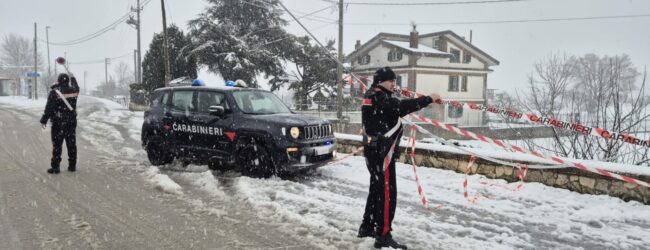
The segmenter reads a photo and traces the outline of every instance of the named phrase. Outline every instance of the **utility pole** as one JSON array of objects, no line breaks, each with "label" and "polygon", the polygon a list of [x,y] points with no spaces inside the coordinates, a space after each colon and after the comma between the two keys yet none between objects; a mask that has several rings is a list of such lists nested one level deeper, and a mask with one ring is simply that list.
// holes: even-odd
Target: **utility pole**
[{"label": "utility pole", "polygon": [[37,65],[37,59],[38,55],[37,50],[37,24],[35,21],[34,26],[34,71],[34,99],[38,100],[37,75],[38,70]]},{"label": "utility pole", "polygon": [[140,33],[141,24],[140,13],[141,9],[140,4],[140,0],[137,0],[137,27],[136,25],[137,31],[137,73],[138,75],[137,82],[140,83],[142,82],[142,75],[141,56],[141,31]]},{"label": "utility pole", "polygon": [[105,84],[108,84],[108,76],[107,69],[109,63],[110,65],[110,58],[105,58]]},{"label": "utility pole", "polygon": [[86,83],[87,71],[84,71],[84,92],[83,90],[84,95],[87,95],[88,91],[87,93]]},{"label": "utility pole", "polygon": [[46,34],[47,52],[48,70],[48,78],[50,78],[51,74],[51,60],[50,56],[49,41],[49,29],[51,28],[50,26],[46,26]]},{"label": "utility pole", "polygon": [[140,0],[136,0],[136,8],[131,8],[131,12],[132,11],[136,12],[136,16],[135,20],[132,16],[125,22],[130,25],[133,25],[136,30],[137,34],[137,55],[135,61],[134,67],[136,68],[135,73],[134,71],[136,77],[135,80],[136,83],[142,83],[142,78],[141,55],[141,34],[140,29],[141,25],[140,14],[141,8],[140,4]]},{"label": "utility pole", "polygon": [[137,50],[134,49],[134,74],[135,74],[134,78],[134,82],[137,83],[138,83],[138,77],[137,60]]},{"label": "utility pole", "polygon": [[338,59],[340,63],[337,66],[337,73],[336,77],[337,83],[337,118],[340,119],[342,118],[343,106],[343,90],[342,92],[343,84],[342,79],[343,69],[341,63],[343,63],[343,51],[342,53],[343,47],[343,0],[339,0],[339,18],[338,23],[339,21],[338,44]]},{"label": "utility pole", "polygon": [[165,63],[165,86],[169,86],[171,80],[170,71],[170,67],[168,43],[166,27],[166,16],[164,0],[161,0],[162,13],[163,27],[164,49]]}]

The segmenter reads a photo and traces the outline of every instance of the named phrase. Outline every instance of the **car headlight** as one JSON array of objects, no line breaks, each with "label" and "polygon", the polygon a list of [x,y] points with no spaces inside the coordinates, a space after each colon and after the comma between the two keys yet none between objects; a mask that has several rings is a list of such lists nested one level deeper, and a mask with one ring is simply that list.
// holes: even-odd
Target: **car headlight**
[{"label": "car headlight", "polygon": [[295,139],[297,139],[299,137],[300,133],[299,128],[297,127],[292,127],[290,130],[290,135]]}]

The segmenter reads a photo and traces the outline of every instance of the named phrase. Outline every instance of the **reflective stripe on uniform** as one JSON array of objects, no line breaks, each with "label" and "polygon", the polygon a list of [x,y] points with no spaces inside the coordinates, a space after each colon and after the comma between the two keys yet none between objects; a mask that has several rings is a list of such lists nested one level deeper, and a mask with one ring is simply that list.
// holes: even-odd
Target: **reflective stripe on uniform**
[{"label": "reflective stripe on uniform", "polygon": [[384,137],[389,138],[400,128],[402,124],[400,120],[398,120],[398,121],[394,127],[390,130],[384,134]]},{"label": "reflective stripe on uniform", "polygon": [[[55,92],[61,100],[63,100],[66,105],[70,111],[74,111],[74,110],[70,104],[67,100],[65,95],[61,93],[58,89],[55,89]],[[77,95],[78,97],[78,93],[74,93]]]}]

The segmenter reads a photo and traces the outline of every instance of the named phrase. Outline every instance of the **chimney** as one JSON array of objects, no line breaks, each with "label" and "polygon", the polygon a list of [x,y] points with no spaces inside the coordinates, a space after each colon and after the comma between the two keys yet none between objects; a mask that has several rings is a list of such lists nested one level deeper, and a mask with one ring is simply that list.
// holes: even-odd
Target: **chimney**
[{"label": "chimney", "polygon": [[471,45],[472,42],[473,34],[472,30],[470,30],[469,42]]},{"label": "chimney", "polygon": [[355,50],[359,49],[360,45],[361,47],[360,40],[356,40],[355,46]]},{"label": "chimney", "polygon": [[410,41],[409,41],[411,49],[412,48],[418,48],[419,40],[419,35],[416,29],[416,24],[414,23],[412,23],[413,29],[410,33]]}]

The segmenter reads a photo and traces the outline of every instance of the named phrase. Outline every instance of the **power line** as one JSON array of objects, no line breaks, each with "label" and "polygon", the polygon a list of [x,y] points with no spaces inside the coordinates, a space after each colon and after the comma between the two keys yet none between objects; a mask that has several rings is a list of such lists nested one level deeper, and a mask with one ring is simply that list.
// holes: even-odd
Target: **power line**
[{"label": "power line", "polygon": [[[431,22],[417,23],[417,25],[451,25],[474,24],[492,24],[515,23],[545,22],[560,21],[592,20],[607,19],[639,18],[642,17],[650,17],[650,14],[638,14],[634,15],[626,15],[604,16],[585,17],[567,18],[558,18],[536,19],[507,20],[487,21],[471,21],[449,22]],[[381,25],[412,25],[409,23],[376,23],[354,22],[345,23],[343,24],[350,25],[364,25],[368,26]]]},{"label": "power line", "polygon": [[[383,6],[413,6],[436,5],[449,5],[472,4],[482,4],[497,3],[512,2],[529,1],[527,0],[478,0],[474,1],[465,1],[443,2],[394,2],[390,3],[372,2],[345,2],[345,4],[352,5],[362,5]],[[334,3],[337,1],[329,0],[322,0],[325,2]]]},{"label": "power line", "polygon": [[[332,7],[334,5],[321,9],[320,9],[311,13],[304,12],[293,9],[289,9],[292,11],[300,14],[304,16],[301,16],[297,18],[299,19],[306,19],[320,22],[324,23],[328,23],[335,22],[336,20],[314,15],[313,14],[319,13]],[[263,1],[259,1],[260,3],[269,5],[267,6],[266,6],[255,4],[251,2],[243,1],[244,4],[246,4],[260,8],[263,8],[267,10],[268,6],[275,7],[270,3]],[[292,22],[295,20],[292,20],[288,22]]]},{"label": "power line", "polygon": [[[68,63],[70,64],[78,65],[83,64],[95,64],[104,63],[106,58],[104,58],[100,59],[89,60],[79,61],[78,62],[72,61]],[[108,59],[113,60],[123,58],[127,56],[132,56],[133,54],[133,52],[129,52],[122,55],[113,57],[109,57]]]},{"label": "power line", "polygon": [[[57,46],[67,46],[79,44],[96,38],[109,31],[112,30],[120,24],[126,21],[131,15],[131,10],[115,21],[97,31],[87,35],[71,40],[64,42],[49,42],[49,44]],[[142,4],[141,8],[147,5],[151,0],[147,0]]]}]

